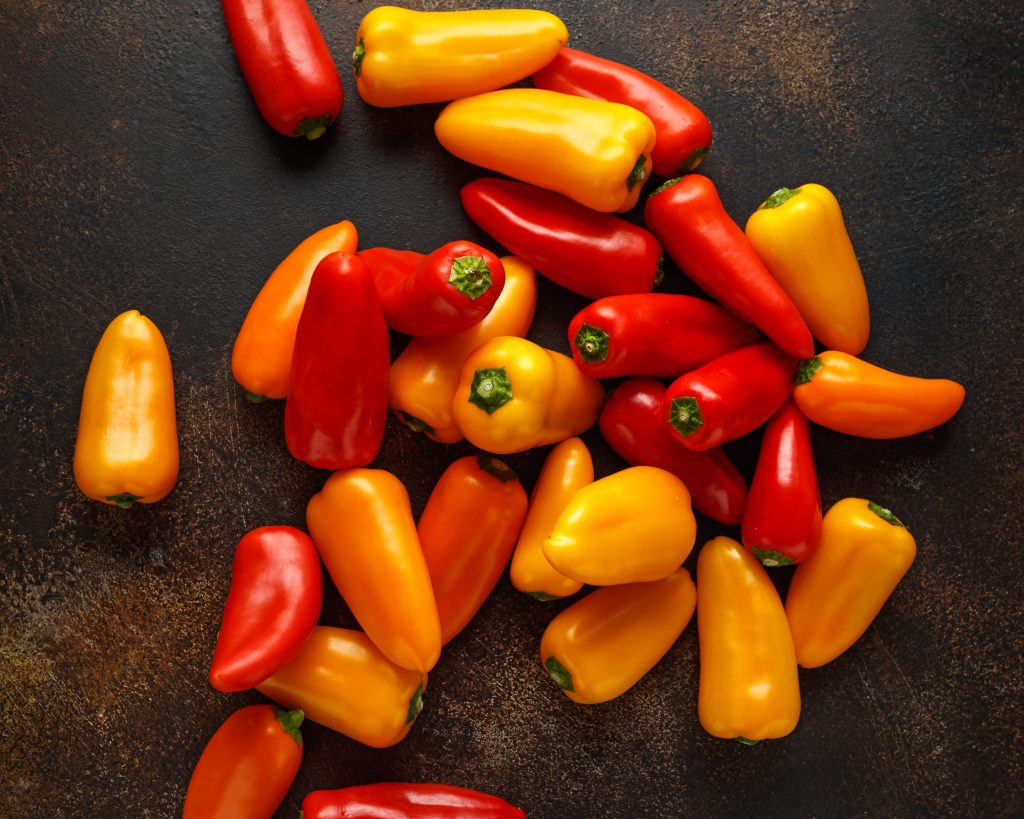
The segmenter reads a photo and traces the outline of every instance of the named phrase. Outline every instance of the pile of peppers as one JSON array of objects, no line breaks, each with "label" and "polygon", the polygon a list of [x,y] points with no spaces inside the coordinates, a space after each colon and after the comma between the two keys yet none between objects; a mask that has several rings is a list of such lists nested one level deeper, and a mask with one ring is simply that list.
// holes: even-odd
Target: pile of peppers
[{"label": "pile of peppers", "polygon": [[[358,247],[357,228],[348,220],[327,226],[300,242],[267,278],[242,323],[230,358],[233,375],[253,403],[283,399],[287,451],[311,467],[332,472],[306,506],[306,531],[276,524],[255,528],[239,541],[208,680],[220,692],[258,691],[276,703],[242,707],[214,733],[195,768],[184,804],[185,817],[272,816],[290,787],[302,758],[301,722],[307,718],[372,747],[394,746],[410,732],[423,706],[430,672],[508,571],[513,587],[538,601],[563,600],[593,587],[553,617],[539,640],[540,667],[575,703],[602,703],[625,694],[673,648],[696,612],[700,666],[698,718],[708,734],[749,744],[790,734],[800,716],[799,668],[816,668],[838,658],[864,633],[915,559],[915,540],[894,513],[866,498],[844,498],[823,511],[812,445],[814,425],[861,438],[888,439],[923,433],[951,419],[965,398],[957,382],[892,373],[862,358],[870,331],[868,293],[836,196],[818,183],[776,190],[741,226],[725,211],[712,180],[694,172],[712,145],[708,117],[681,95],[635,69],[565,46],[569,33],[557,16],[534,10],[422,12],[384,6],[368,12],[356,34],[352,74],[360,97],[374,107],[447,102],[434,127],[440,144],[458,157],[504,176],[476,178],[459,191],[467,215],[494,241],[491,249],[461,238],[421,250]],[[75,480],[88,497],[123,508],[164,499],[178,478],[178,446],[170,355],[154,322],[133,310],[116,317],[99,341],[86,379],[74,459]],[[316,139],[340,113],[343,87],[307,3],[223,0],[228,33],[261,113],[282,134]],[[444,784],[380,783],[310,793],[303,802],[304,816],[524,816],[499,797]],[[411,430],[443,445],[465,440],[479,451],[447,465],[417,520],[401,477],[374,466],[390,411]],[[537,274],[592,301],[567,321],[565,351],[545,348],[528,339],[537,299]],[[358,630],[321,623],[322,565],[358,623]],[[496,456],[551,446],[529,496],[510,465]],[[760,453],[749,484],[721,447],[760,429]],[[625,466],[598,477],[584,434],[594,426]],[[697,544],[696,512],[738,532],[709,540],[697,552],[695,579],[682,565]],[[713,299],[654,292],[666,274],[666,258]],[[795,566],[784,601],[767,569]],[[617,214],[635,209],[653,176],[664,179],[642,200],[642,226]],[[389,352],[392,331],[412,338],[392,362]],[[531,76],[533,87],[505,87]]]}]

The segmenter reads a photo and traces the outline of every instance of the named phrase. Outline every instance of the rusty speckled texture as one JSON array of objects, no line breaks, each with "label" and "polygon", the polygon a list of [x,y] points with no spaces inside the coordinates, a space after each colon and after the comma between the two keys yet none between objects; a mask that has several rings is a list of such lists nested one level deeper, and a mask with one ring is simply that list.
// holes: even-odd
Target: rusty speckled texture
[{"label": "rusty speckled texture", "polygon": [[[539,665],[538,638],[561,604],[532,602],[503,580],[474,623],[448,647],[430,680],[422,716],[405,743],[374,751],[307,722],[304,765],[278,816],[294,817],[307,791],[384,780],[442,781],[499,793],[535,817],[1020,815],[1022,679],[1022,397],[1019,372],[1024,176],[1019,132],[1024,116],[1024,27],[1020,4],[1005,0],[975,3],[613,2],[547,2],[567,23],[573,45],[647,70],[706,109],[715,127],[715,144],[704,166],[739,222],[779,186],[816,180],[836,191],[866,275],[874,320],[869,359],[920,375],[953,377],[967,385],[967,403],[953,423],[915,438],[888,442],[862,441],[814,430],[825,505],[851,494],[872,498],[895,510],[919,540],[918,560],[866,636],[834,664],[801,674],[804,712],[792,737],[752,748],[708,738],[696,719],[697,651],[693,625],[658,667],[630,692],[605,706],[579,707],[559,694]],[[346,66],[353,35],[370,2],[312,2],[342,72],[347,99],[340,122],[315,144],[286,141],[262,122],[236,66],[217,3],[0,1],[0,450],[0,816],[9,817],[177,816],[198,753],[223,719],[259,694],[221,695],[208,687],[206,675],[236,542],[249,528],[270,523],[303,524],[305,503],[327,477],[289,458],[281,434],[282,406],[247,404],[229,374],[230,346],[252,297],[276,262],[311,231],[344,217],[357,223],[363,244],[428,249],[459,237],[494,245],[463,216],[456,191],[479,173],[437,147],[431,129],[439,106],[377,111],[361,104]],[[77,492],[70,469],[80,394],[91,351],[110,318],[131,307],[151,316],[166,336],[174,365],[183,461],[178,487],[163,504],[124,512],[90,502]],[[391,421],[377,465],[402,475],[418,513],[443,468],[470,448],[437,446]],[[567,352],[564,323],[585,301],[543,281],[533,338]],[[586,435],[601,475],[622,467],[594,430]],[[757,434],[729,448],[748,478],[756,460]],[[508,457],[530,488],[546,452]],[[322,623],[354,623],[328,583]],[[671,265],[666,289],[695,292]],[[729,529],[701,520],[699,542]],[[414,4],[416,8],[453,8],[451,1]]]}]

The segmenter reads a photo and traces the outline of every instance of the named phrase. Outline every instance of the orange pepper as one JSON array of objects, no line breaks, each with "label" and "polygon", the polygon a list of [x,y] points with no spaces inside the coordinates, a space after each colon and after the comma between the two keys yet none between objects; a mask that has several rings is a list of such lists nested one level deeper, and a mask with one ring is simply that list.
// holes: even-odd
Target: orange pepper
[{"label": "orange pepper", "polygon": [[446,469],[435,486],[422,513],[417,529],[433,587],[441,628],[442,643],[446,644],[466,626],[492,591],[508,562],[526,514],[528,500],[515,472],[503,462],[486,455],[460,457]]},{"label": "orange pepper", "polygon": [[499,336],[526,336],[533,318],[536,302],[536,278],[533,269],[513,255],[501,258],[505,271],[505,285],[495,304],[481,322],[462,332],[447,336],[432,338],[413,338],[390,367],[390,404],[395,413],[412,429],[442,443],[456,443],[464,438],[453,418],[452,405],[463,363],[470,354],[483,343]]},{"label": "orange pepper", "polygon": [[706,544],[699,554],[697,566],[697,607],[700,660],[698,715],[703,728],[713,736],[740,740],[748,744],[760,740],[785,736],[795,728],[800,715],[800,696],[794,647],[782,602],[764,567],[738,541],[725,537],[717,537]]},{"label": "orange pepper", "polygon": [[807,561],[801,563],[793,577],[786,601],[786,609],[799,665],[808,668],[819,667],[838,657],[861,637],[912,564],[916,554],[915,540],[900,521],[888,510],[864,499],[848,498],[836,503],[824,516],[819,547]]},{"label": "orange pepper", "polygon": [[284,399],[287,395],[296,331],[313,272],[322,259],[333,252],[355,253],[358,238],[355,226],[348,220],[321,229],[300,243],[273,271],[252,303],[236,339],[232,353],[232,372],[235,379],[246,390],[246,397],[255,402],[271,399]]},{"label": "orange pepper", "polygon": [[427,674],[397,666],[387,659],[365,633],[353,630],[318,625],[298,655],[285,666],[257,687],[262,694],[289,708],[301,708],[309,719],[369,746],[378,748],[392,746],[405,737],[422,708],[422,697],[427,684]]},{"label": "orange pepper", "polygon": [[118,315],[105,330],[94,352],[85,382],[73,464],[74,475],[80,490],[90,498],[125,508],[136,502],[153,503],[168,495],[177,481],[179,458],[171,361],[162,335],[152,321],[134,309]]},{"label": "orange pepper", "polygon": [[692,616],[696,600],[696,590],[688,572],[681,568],[659,581],[611,586],[598,589],[559,613],[549,625],[542,636],[540,649],[541,663],[567,696],[577,703],[600,703],[613,699],[628,690],[659,662],[679,638]]},{"label": "orange pepper", "polygon": [[512,557],[510,578],[516,589],[543,601],[566,597],[579,591],[583,584],[558,572],[544,556],[543,545],[565,507],[577,491],[593,482],[594,472],[592,457],[586,445],[580,438],[572,437],[556,445],[547,456],[531,495],[526,519]]},{"label": "orange pepper", "polygon": [[429,574],[412,515],[408,493],[399,479],[386,470],[355,468],[335,472],[307,504],[307,528],[334,583],[362,628],[389,660],[405,668],[425,672],[432,668],[439,657],[441,646],[440,622]]},{"label": "orange pepper", "polygon": [[961,408],[966,392],[960,384],[947,379],[928,379],[902,375],[868,363],[852,355],[837,351],[828,351],[800,363],[793,397],[800,409],[812,422],[845,434],[875,439],[888,439],[916,434],[935,427],[947,421]]}]

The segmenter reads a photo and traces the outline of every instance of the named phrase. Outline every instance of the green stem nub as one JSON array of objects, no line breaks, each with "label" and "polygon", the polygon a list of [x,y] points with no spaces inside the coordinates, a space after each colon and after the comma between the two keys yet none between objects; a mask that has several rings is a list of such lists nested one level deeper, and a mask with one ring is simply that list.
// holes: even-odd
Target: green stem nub
[{"label": "green stem nub", "polygon": [[505,483],[518,480],[518,477],[515,471],[505,463],[489,455],[481,453],[477,457],[477,462],[480,469],[485,472],[497,478],[500,482]]},{"label": "green stem nub", "polygon": [[790,557],[773,550],[755,548],[752,550],[755,557],[766,567],[778,567],[790,565],[794,563],[794,559]]},{"label": "green stem nub", "polygon": [[777,190],[760,205],[759,209],[772,209],[780,206],[800,192],[800,188],[791,189],[784,187]]},{"label": "green stem nub", "polygon": [[545,661],[545,667],[552,679],[563,689],[569,691],[574,691],[571,674],[553,655]]},{"label": "green stem nub", "polygon": [[891,525],[904,528],[905,526],[891,511],[872,502],[868,501],[867,505],[868,509]]},{"label": "green stem nub", "polygon": [[608,333],[601,328],[590,325],[584,323],[574,337],[574,345],[578,351],[581,359],[586,363],[597,363],[605,361],[608,355],[609,339]]},{"label": "green stem nub", "polygon": [[738,736],[733,739],[741,744],[750,746],[758,744],[761,740],[753,740]]},{"label": "green stem nub", "polygon": [[405,411],[398,411],[403,422],[412,430],[418,433],[426,433],[433,434],[435,431],[433,427],[421,419]]},{"label": "green stem nub", "polygon": [[798,386],[810,382],[818,371],[823,368],[824,364],[820,357],[816,356],[811,358],[801,361],[798,367],[795,384]]},{"label": "green stem nub", "polygon": [[647,158],[641,154],[638,158],[626,181],[628,191],[632,191],[639,183],[641,186],[646,179],[647,173],[646,164]]},{"label": "green stem nub", "polygon": [[334,118],[331,114],[326,114],[320,117],[312,117],[303,119],[298,125],[293,133],[293,137],[306,137],[308,141],[313,141],[323,135]]},{"label": "green stem nub", "polygon": [[275,709],[275,717],[281,725],[283,729],[296,743],[301,746],[303,742],[300,730],[299,729],[304,719],[304,712],[300,709],[286,711],[283,709]]},{"label": "green stem nub", "polygon": [[106,497],[106,500],[113,502],[118,508],[125,509],[133,506],[135,502],[141,500],[142,496],[138,496],[128,493],[123,493]]},{"label": "green stem nub", "polygon": [[468,400],[475,405],[490,415],[513,398],[512,387],[511,383],[504,368],[486,368],[475,371]]},{"label": "green stem nub", "polygon": [[542,602],[547,602],[562,599],[562,597],[560,596],[537,591],[539,592],[527,592],[528,596]]},{"label": "green stem nub", "polygon": [[668,422],[683,436],[688,437],[698,431],[703,425],[700,407],[696,397],[692,396],[685,396],[671,400]]},{"label": "green stem nub", "polygon": [[360,38],[357,43],[352,55],[352,63],[355,76],[358,78],[361,72],[361,68],[366,52],[365,46],[363,38]]},{"label": "green stem nub", "polygon": [[267,396],[261,395],[245,389],[244,394],[247,401],[256,404],[264,403],[270,400]]},{"label": "green stem nub", "polygon": [[424,687],[422,682],[421,682],[410,700],[406,723],[411,723],[419,715],[423,708],[423,695]]},{"label": "green stem nub", "polygon": [[454,286],[458,291],[474,301],[488,291],[492,284],[491,273],[483,257],[468,255],[453,259],[448,282]]},{"label": "green stem nub", "polygon": [[662,284],[665,275],[664,264],[664,256],[660,256],[658,262],[655,275],[653,282],[652,289],[656,289]]},{"label": "green stem nub", "polygon": [[692,172],[700,165],[707,155],[709,147],[701,147],[695,149],[681,164],[678,169],[680,174]]},{"label": "green stem nub", "polygon": [[651,197],[658,195],[667,189],[673,186],[681,181],[682,177],[680,176],[668,180],[664,182],[651,193]]}]

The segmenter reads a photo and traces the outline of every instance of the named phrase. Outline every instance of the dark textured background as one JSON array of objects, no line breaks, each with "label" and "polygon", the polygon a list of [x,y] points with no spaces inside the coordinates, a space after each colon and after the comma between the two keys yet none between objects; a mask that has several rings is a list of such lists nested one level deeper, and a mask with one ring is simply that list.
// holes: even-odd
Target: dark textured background
[{"label": "dark textured background", "polygon": [[[917,375],[953,377],[967,385],[966,407],[948,426],[910,439],[875,443],[814,431],[824,501],[863,495],[891,507],[916,535],[920,557],[864,639],[829,667],[801,673],[804,713],[791,737],[751,748],[708,737],[696,721],[697,649],[693,625],[654,672],[612,704],[581,708],[561,696],[542,672],[536,656],[539,635],[558,607],[519,596],[504,579],[475,622],[447,649],[431,679],[424,712],[408,739],[391,750],[371,750],[313,724],[306,727],[305,762],[279,815],[293,817],[308,790],[389,779],[449,782],[500,793],[535,816],[796,816],[1021,815],[1021,785],[1021,370],[1024,173],[1021,144],[1024,36],[1018,3],[622,2],[548,2],[570,27],[572,45],[645,69],[697,102],[713,119],[716,144],[703,167],[740,223],[776,187],[817,180],[837,192],[867,280],[874,326],[867,358]],[[217,694],[205,680],[236,541],[257,524],[303,524],[305,503],[327,476],[289,458],[281,436],[281,405],[247,405],[229,372],[230,347],[250,301],[274,265],[310,232],[343,217],[359,225],[363,246],[386,244],[427,250],[461,236],[486,241],[460,211],[457,188],[480,172],[443,153],[431,134],[438,106],[377,111],[364,106],[343,69],[347,100],[340,123],[315,145],[283,140],[261,121],[235,63],[216,2],[1,0],[0,5],[0,592],[0,814],[7,816],[175,816],[202,746],[227,714],[260,696]],[[182,458],[179,486],[164,503],[125,512],[84,499],[73,482],[71,463],[82,384],[93,348],[108,321],[130,307],[151,316],[166,336],[174,363]],[[407,481],[417,512],[444,466],[468,449],[436,445],[392,423],[378,461]],[[339,65],[346,69],[354,31],[371,3],[312,2]],[[584,300],[544,283],[533,337],[566,350],[562,327]],[[729,448],[748,477],[756,456],[756,435]],[[602,475],[622,466],[593,432],[589,435]],[[510,457],[531,487],[544,452]],[[352,624],[332,589],[321,622]],[[689,289],[670,268],[670,289]],[[701,520],[700,541],[719,530]]]}]

